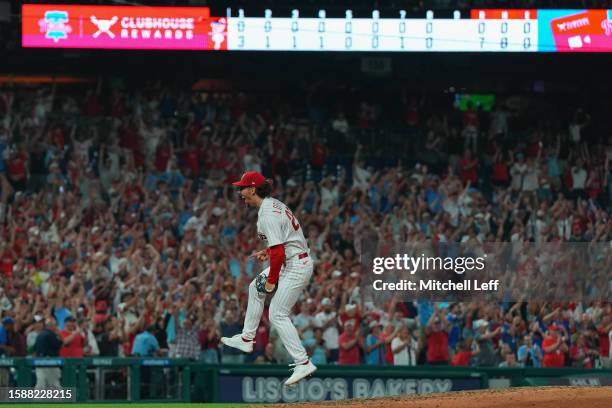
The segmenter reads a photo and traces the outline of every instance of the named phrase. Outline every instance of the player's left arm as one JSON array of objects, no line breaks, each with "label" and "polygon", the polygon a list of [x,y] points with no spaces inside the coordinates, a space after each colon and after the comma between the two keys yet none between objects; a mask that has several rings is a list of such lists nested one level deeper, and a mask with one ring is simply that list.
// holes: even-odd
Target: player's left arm
[{"label": "player's left arm", "polygon": [[282,219],[276,216],[272,215],[265,218],[261,223],[262,233],[267,237],[268,247],[267,251],[270,262],[270,270],[266,284],[266,291],[273,291],[278,281],[281,268],[285,260],[285,252],[283,238],[284,235],[281,221]]}]

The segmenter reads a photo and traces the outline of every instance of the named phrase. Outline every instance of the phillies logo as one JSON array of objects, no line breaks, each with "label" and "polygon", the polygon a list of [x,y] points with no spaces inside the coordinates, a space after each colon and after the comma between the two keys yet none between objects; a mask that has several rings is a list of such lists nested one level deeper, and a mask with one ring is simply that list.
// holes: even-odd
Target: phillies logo
[{"label": "phillies logo", "polygon": [[68,38],[68,34],[72,32],[72,27],[68,24],[69,18],[68,12],[55,10],[51,11],[45,11],[44,18],[39,20],[38,24],[42,33],[45,33],[45,38],[52,39],[56,44],[59,40]]},{"label": "phillies logo", "polygon": [[603,20],[601,24],[602,29],[606,30],[605,31],[605,35],[608,36],[612,35],[612,20]]}]

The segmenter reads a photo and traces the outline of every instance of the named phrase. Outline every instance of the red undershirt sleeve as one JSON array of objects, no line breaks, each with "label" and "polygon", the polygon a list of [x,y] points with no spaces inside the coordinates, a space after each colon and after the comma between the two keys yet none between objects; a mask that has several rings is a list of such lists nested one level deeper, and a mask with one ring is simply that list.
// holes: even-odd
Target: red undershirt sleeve
[{"label": "red undershirt sleeve", "polygon": [[268,278],[268,283],[276,285],[278,281],[280,272],[282,266],[285,261],[285,257],[284,244],[268,247],[268,251],[270,262],[270,270]]}]

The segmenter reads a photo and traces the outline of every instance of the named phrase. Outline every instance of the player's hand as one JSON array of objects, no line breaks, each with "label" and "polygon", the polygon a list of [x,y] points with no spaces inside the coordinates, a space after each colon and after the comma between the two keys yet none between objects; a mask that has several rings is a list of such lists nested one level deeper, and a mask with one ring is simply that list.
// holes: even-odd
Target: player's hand
[{"label": "player's hand", "polygon": [[252,254],[251,257],[255,257],[256,258],[260,261],[264,261],[268,259],[269,257],[269,255],[266,249],[258,251],[257,251]]},{"label": "player's hand", "polygon": [[272,284],[268,282],[266,282],[265,286],[265,290],[268,292],[273,292],[276,286],[275,284]]}]

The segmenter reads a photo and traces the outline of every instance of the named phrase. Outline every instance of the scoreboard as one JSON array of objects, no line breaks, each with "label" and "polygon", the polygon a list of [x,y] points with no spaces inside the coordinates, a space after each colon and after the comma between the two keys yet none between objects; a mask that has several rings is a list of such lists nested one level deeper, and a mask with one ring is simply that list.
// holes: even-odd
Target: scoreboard
[{"label": "scoreboard", "polygon": [[596,9],[574,10],[514,9],[473,9],[466,16],[457,10],[449,17],[441,18],[428,10],[421,18],[409,18],[404,10],[382,16],[379,10],[373,10],[367,18],[355,17],[351,10],[346,10],[343,17],[329,17],[324,9],[313,15],[303,15],[296,9],[286,16],[275,16],[270,8],[257,16],[246,15],[243,9],[228,9],[225,16],[211,16],[209,7],[151,7],[27,4],[22,7],[22,47],[53,48],[151,49],[211,50],[222,51],[310,51],[356,52],[612,52],[612,10]]},{"label": "scoreboard", "polygon": [[237,17],[228,17],[228,50],[327,51],[377,51],[390,52],[401,51],[530,52],[538,51],[538,22],[536,10],[473,10],[469,19],[461,19],[459,11],[455,12],[455,18],[445,19],[436,19],[432,11],[426,13],[426,18],[418,19],[407,19],[405,11],[399,11],[397,18],[380,18],[379,11],[372,11],[372,18],[353,18],[351,10],[347,10],[344,18],[327,18],[324,10],[320,10],[317,18],[301,18],[298,10],[294,10],[291,18],[273,18],[271,10],[266,10],[264,17],[245,17],[240,9]]}]

